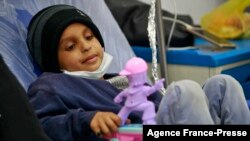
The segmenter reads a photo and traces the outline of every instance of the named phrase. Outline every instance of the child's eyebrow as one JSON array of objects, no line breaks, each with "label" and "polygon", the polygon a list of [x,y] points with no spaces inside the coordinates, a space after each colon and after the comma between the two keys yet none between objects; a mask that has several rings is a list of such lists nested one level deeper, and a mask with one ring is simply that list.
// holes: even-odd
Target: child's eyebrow
[{"label": "child's eyebrow", "polygon": [[93,34],[92,30],[88,27],[86,25],[86,27],[83,32],[84,33],[92,33]]},{"label": "child's eyebrow", "polygon": [[69,36],[69,37],[62,38],[59,42],[58,46],[59,45],[60,46],[61,45],[65,42],[73,40],[71,39],[73,38]]},{"label": "child's eyebrow", "polygon": [[[89,26],[84,25],[85,29],[84,27],[81,32],[82,32],[83,35],[87,33],[89,33],[93,34],[92,30],[90,29],[92,28],[87,27]],[[69,36],[67,36],[62,38],[61,38],[59,42],[59,45],[64,44],[62,43],[70,40],[72,40],[73,37]]]}]

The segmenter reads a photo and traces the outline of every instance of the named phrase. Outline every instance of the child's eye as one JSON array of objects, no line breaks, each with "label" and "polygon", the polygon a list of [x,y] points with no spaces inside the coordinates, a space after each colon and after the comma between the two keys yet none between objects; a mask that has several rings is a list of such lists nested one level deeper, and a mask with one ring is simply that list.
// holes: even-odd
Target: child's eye
[{"label": "child's eye", "polygon": [[67,47],[66,46],[66,51],[70,51],[74,49],[75,48],[75,44],[73,44],[71,45]]},{"label": "child's eye", "polygon": [[87,35],[89,36],[85,36],[86,40],[92,40],[94,37],[94,35]]}]

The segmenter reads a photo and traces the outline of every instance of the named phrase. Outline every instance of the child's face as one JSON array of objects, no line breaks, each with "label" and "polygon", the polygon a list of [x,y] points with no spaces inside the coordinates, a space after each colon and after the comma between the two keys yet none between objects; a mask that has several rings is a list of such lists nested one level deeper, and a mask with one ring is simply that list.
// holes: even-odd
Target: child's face
[{"label": "child's face", "polygon": [[60,69],[66,70],[69,71],[95,71],[100,65],[102,61],[103,57],[103,51],[104,51],[100,43],[96,37],[95,37],[90,28],[80,23],[74,23],[70,25],[64,30],[59,42],[58,53],[58,58]]}]

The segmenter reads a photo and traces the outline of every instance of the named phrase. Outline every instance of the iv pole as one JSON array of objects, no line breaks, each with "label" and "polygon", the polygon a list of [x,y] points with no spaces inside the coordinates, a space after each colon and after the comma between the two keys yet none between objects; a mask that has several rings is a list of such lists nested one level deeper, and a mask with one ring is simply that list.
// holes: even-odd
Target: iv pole
[{"label": "iv pole", "polygon": [[156,5],[155,3],[156,9],[156,28],[158,48],[159,55],[160,69],[161,73],[161,77],[165,79],[165,83],[164,87],[167,88],[168,83],[167,72],[167,51],[166,53],[167,48],[165,42],[164,29],[162,17],[162,13],[161,0],[156,0]]}]

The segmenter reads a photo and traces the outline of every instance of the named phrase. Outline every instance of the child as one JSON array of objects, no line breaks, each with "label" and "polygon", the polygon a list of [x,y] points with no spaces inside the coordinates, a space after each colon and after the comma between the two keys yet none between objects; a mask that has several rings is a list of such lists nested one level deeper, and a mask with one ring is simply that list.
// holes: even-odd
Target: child
[{"label": "child", "polygon": [[[30,23],[29,28],[27,41],[31,53],[44,72],[28,89],[28,93],[30,100],[43,127],[49,137],[55,141],[62,141],[103,140],[98,135],[109,135],[117,130],[121,123],[121,119],[117,115],[123,104],[118,104],[114,102],[114,98],[122,89],[128,85],[127,79],[123,77],[111,77],[105,73],[109,65],[112,61],[112,57],[108,54],[104,52],[104,43],[101,35],[98,29],[92,21],[86,14],[72,6],[64,5],[56,5],[45,8],[36,14]],[[158,124],[248,124],[250,118],[248,109],[240,86],[232,77],[222,75],[214,77],[207,81],[204,87],[208,99],[198,84],[192,81],[186,80],[174,83],[168,87],[167,92],[163,98],[161,94],[157,93],[150,95],[148,99],[153,102],[158,110],[156,119]],[[135,123],[141,123],[141,112],[132,112],[129,116],[128,122]]]}]

